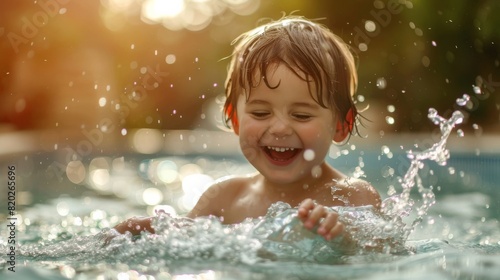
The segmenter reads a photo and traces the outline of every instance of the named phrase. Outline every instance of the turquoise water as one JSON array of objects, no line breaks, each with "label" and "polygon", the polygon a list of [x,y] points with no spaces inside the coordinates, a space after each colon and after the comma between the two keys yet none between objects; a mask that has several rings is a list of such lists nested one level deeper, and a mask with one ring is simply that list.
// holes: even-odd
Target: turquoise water
[{"label": "turquoise water", "polygon": [[[54,154],[37,154],[9,160],[5,165],[15,163],[20,168],[40,163],[37,168],[32,168],[27,176],[17,178],[18,184],[26,187],[16,198],[30,201],[26,207],[18,209],[16,232],[15,272],[10,271],[8,239],[10,233],[5,221],[0,229],[1,279],[497,279],[500,274],[500,193],[498,189],[500,161],[497,154],[447,153],[442,138],[435,146],[414,148],[409,160],[404,150],[389,145],[373,151],[352,150],[334,159],[328,159],[335,166],[349,166],[345,171],[370,180],[385,197],[382,215],[372,212],[370,207],[335,207],[345,223],[354,233],[355,246],[340,239],[329,242],[302,228],[295,216],[296,210],[283,203],[273,205],[266,216],[230,226],[221,225],[218,220],[209,218],[187,219],[181,217],[209,182],[222,176],[247,173],[253,169],[240,157],[191,156],[179,157],[173,156],[151,157],[136,155],[105,156],[82,162],[89,171],[86,180],[77,184],[67,179],[47,176],[47,169],[54,160]],[[157,233],[133,237],[127,235],[115,236],[110,227],[132,215],[146,215],[157,212],[154,223]],[[451,132],[452,121],[434,117],[446,135]]]}]

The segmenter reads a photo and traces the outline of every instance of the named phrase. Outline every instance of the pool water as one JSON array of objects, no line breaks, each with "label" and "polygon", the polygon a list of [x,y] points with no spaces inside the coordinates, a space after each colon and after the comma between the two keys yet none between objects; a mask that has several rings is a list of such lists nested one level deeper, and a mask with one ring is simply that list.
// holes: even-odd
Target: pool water
[{"label": "pool water", "polygon": [[[31,201],[25,208],[19,208],[17,216],[15,270],[8,254],[8,221],[3,222],[0,231],[0,247],[2,254],[0,279],[497,279],[500,274],[500,195],[498,188],[500,164],[497,153],[453,152],[445,164],[419,159],[411,181],[403,178],[413,166],[405,151],[396,145],[370,150],[350,149],[327,159],[335,166],[349,166],[342,171],[369,179],[384,197],[397,200],[386,199],[385,216],[372,212],[370,207],[337,207],[343,222],[360,232],[354,236],[358,243],[369,246],[376,240],[380,250],[371,250],[361,246],[350,246],[339,239],[329,242],[302,228],[295,216],[296,210],[282,203],[274,204],[265,217],[226,227],[214,218],[182,219],[209,182],[226,175],[244,174],[253,170],[241,157],[204,155],[150,157],[143,155],[100,156],[83,163],[89,171],[87,180],[77,183],[66,178],[47,176],[47,169],[55,160],[55,154],[39,153],[8,160],[3,165],[29,166],[40,163],[23,177],[17,177],[18,184],[26,186],[16,199]],[[110,228],[129,216],[154,214],[157,235],[145,234],[139,237],[124,235],[116,236]],[[446,151],[441,147],[435,148],[439,153],[433,155],[431,146],[424,155],[439,158]],[[415,184],[404,191],[410,181]]]}]

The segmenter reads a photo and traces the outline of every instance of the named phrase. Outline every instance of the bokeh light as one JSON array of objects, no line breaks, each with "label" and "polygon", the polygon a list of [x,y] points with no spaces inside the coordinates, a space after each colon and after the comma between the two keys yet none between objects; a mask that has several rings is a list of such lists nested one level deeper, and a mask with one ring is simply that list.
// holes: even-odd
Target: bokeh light
[{"label": "bokeh light", "polygon": [[164,183],[168,184],[173,182],[178,179],[179,174],[177,170],[178,168],[175,162],[168,160],[164,160],[159,163],[156,169],[157,169],[157,173],[158,179]]},{"label": "bokeh light", "polygon": [[83,182],[85,180],[86,176],[86,171],[85,167],[81,161],[71,161],[67,164],[66,169],[66,175],[71,182],[75,184],[79,184]]},{"label": "bokeh light", "polygon": [[107,191],[109,190],[109,186],[108,184],[110,179],[110,175],[108,170],[106,169],[97,169],[90,172],[90,183],[94,188],[95,189],[99,191]]},{"label": "bokeh light", "polygon": [[142,21],[148,24],[160,24],[172,31],[178,31],[184,29],[192,31],[199,31],[206,28],[212,21],[214,17],[220,16],[228,10],[238,15],[249,15],[256,12],[260,6],[260,0],[142,0],[134,1],[102,0],[101,4],[108,9],[100,14],[107,27],[111,30],[119,30],[123,25],[124,17],[130,16],[134,16],[139,13]]},{"label": "bokeh light", "polygon": [[147,129],[139,129],[134,132],[132,138],[132,145],[138,153],[147,154],[152,154],[160,151],[163,147],[163,138],[162,134],[159,130],[151,129]]},{"label": "bokeh light", "polygon": [[142,195],[142,198],[147,205],[156,205],[163,201],[163,195],[161,191],[156,188],[150,187],[152,188],[149,188],[145,189]]}]

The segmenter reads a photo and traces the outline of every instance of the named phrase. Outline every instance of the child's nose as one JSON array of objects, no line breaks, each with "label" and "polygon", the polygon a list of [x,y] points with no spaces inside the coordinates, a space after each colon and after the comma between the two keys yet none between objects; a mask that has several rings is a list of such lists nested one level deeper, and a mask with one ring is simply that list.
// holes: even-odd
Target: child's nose
[{"label": "child's nose", "polygon": [[290,135],[292,133],[292,129],[288,121],[282,117],[280,117],[276,116],[271,122],[268,132],[272,135],[276,137],[282,137]]}]

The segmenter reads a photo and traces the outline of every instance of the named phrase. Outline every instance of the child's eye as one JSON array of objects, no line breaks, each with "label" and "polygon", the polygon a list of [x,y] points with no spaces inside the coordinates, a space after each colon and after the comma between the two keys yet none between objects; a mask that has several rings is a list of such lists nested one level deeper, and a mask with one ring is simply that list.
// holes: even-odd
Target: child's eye
[{"label": "child's eye", "polygon": [[292,113],[292,117],[300,121],[306,121],[311,119],[312,117],[311,115],[307,114],[298,113],[294,113],[293,115]]},{"label": "child's eye", "polygon": [[268,116],[269,114],[269,112],[263,111],[255,111],[251,112],[252,113],[250,114],[256,118],[264,118]]}]

